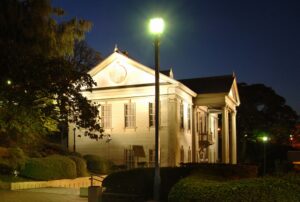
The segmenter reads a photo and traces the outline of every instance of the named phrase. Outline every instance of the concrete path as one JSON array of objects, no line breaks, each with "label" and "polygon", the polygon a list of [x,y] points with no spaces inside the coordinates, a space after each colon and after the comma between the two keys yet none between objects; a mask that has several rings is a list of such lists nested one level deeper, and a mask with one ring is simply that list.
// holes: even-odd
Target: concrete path
[{"label": "concrete path", "polygon": [[83,198],[79,197],[79,189],[69,188],[40,188],[42,189],[38,189],[24,190],[18,191],[0,190],[0,201],[3,202],[87,202],[88,200],[87,198]]}]

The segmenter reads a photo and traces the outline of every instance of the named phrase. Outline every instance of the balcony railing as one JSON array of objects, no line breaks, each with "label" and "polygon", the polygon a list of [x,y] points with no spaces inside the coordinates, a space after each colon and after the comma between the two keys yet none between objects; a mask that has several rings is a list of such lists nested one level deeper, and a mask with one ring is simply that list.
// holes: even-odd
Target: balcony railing
[{"label": "balcony railing", "polygon": [[198,144],[199,147],[202,148],[206,148],[211,145],[214,144],[212,134],[206,133],[202,133],[197,137],[199,137]]}]

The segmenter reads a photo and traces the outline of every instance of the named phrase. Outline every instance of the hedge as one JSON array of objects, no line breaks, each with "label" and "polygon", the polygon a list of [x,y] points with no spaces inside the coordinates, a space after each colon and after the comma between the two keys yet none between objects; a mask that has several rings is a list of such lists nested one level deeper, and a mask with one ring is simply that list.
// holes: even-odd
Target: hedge
[{"label": "hedge", "polygon": [[58,155],[47,156],[49,157],[39,158],[32,158],[27,161],[25,165],[24,169],[22,169],[20,174],[25,177],[30,178],[37,180],[46,180],[63,179],[76,178],[76,165],[74,161],[67,157]]},{"label": "hedge", "polygon": [[[161,200],[167,200],[170,191],[173,185],[174,185],[180,180],[192,173],[199,176],[201,175],[203,179],[215,179],[222,180],[242,178],[255,176],[256,178],[257,171],[256,167],[250,166],[231,165],[219,164],[195,164],[191,165],[186,165],[183,167],[165,167],[160,169],[161,179],[161,188],[160,192]],[[133,194],[141,196],[146,200],[152,197],[153,190],[154,168],[140,168],[124,171],[116,172],[109,175],[103,180],[103,185],[106,189],[105,193],[116,193]]]},{"label": "hedge", "polygon": [[87,164],[85,160],[85,159],[82,158],[77,156],[69,156],[69,158],[75,162],[76,166],[76,171],[77,177],[84,177],[89,175],[87,169]]},{"label": "hedge", "polygon": [[178,182],[171,190],[169,194],[168,201],[171,202],[199,201],[208,202],[224,202],[228,201],[229,202],[233,201],[238,202],[268,202],[279,201],[290,202],[299,201],[300,197],[300,187],[296,184],[283,179],[271,177],[265,178],[258,178],[238,180],[233,180],[225,182],[223,181],[204,180],[196,176],[190,176]]},{"label": "hedge", "polygon": [[[105,193],[116,193],[137,195],[142,197],[144,200],[151,199],[153,192],[154,168],[138,168],[135,169],[124,171],[115,172],[107,176],[104,180],[102,184],[105,188]],[[161,191],[160,189],[162,199],[167,199],[169,191],[174,184],[180,179],[186,176],[190,173],[191,169],[179,168],[160,168],[161,180]]]},{"label": "hedge", "polygon": [[114,165],[111,161],[103,159],[99,156],[95,155],[86,155],[82,157],[86,160],[87,163],[87,167],[90,172],[98,174],[106,174],[111,173]]}]

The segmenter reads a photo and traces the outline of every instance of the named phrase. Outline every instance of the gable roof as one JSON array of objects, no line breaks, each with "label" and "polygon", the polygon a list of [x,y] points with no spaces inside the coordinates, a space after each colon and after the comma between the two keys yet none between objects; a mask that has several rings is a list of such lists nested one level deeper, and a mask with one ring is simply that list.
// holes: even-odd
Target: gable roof
[{"label": "gable roof", "polygon": [[199,78],[188,79],[178,80],[182,83],[198,94],[220,93],[229,93],[235,78],[233,75],[224,75],[222,76],[209,77]]},{"label": "gable roof", "polygon": [[[104,72],[104,70],[112,65],[117,64],[122,66],[126,65],[129,68],[133,68],[148,75],[147,79],[148,78],[152,77],[149,81],[149,78],[147,84],[154,83],[155,70],[142,64],[135,60],[129,57],[128,58],[128,53],[124,53],[115,48],[114,52],[106,58],[96,66],[88,72],[96,81],[97,85],[97,88],[101,87],[105,87],[111,83],[105,81],[101,82],[101,81],[97,82],[97,77],[103,80],[108,78],[104,78],[97,75],[99,75]],[[166,76],[164,73],[160,72],[160,83],[166,82],[165,83],[177,85],[178,87],[194,97],[197,95],[196,93],[186,86],[173,78],[173,72],[171,68]],[[121,83],[113,84],[113,87],[120,86],[129,86],[133,84],[139,84],[144,83],[144,85],[146,81],[142,77],[138,78],[139,82],[133,79],[129,79],[129,78],[129,76],[125,76],[128,77],[125,81],[130,81],[130,83],[126,82]],[[134,80],[135,83],[131,82]],[[128,75],[127,73],[126,71],[126,75]]]}]

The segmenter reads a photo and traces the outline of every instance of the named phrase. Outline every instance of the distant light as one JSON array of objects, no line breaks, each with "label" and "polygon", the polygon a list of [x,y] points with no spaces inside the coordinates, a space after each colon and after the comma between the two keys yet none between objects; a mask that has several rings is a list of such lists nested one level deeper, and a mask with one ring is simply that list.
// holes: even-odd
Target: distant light
[{"label": "distant light", "polygon": [[266,136],[263,136],[262,139],[263,142],[266,142],[270,139]]},{"label": "distant light", "polygon": [[151,33],[155,34],[159,34],[163,33],[165,25],[164,22],[165,21],[161,18],[154,18],[150,20],[149,29]]},{"label": "distant light", "polygon": [[248,137],[247,133],[246,135],[245,133],[244,137]]},{"label": "distant light", "polygon": [[8,79],[7,82],[6,80],[7,85],[11,85],[12,83],[12,81]]}]

